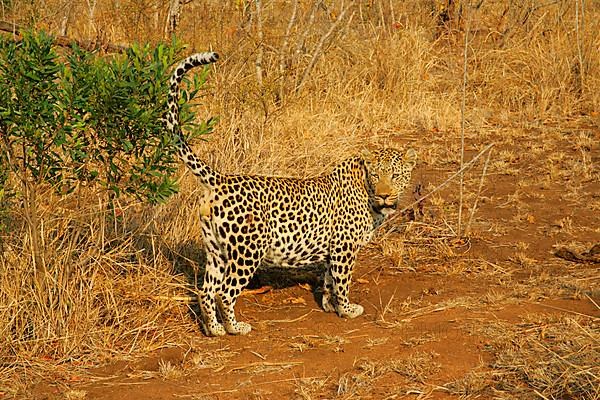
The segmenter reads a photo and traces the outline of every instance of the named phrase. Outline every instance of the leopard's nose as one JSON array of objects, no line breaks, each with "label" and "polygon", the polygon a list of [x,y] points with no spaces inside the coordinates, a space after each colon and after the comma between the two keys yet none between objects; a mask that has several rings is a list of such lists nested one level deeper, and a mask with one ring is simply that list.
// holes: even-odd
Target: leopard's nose
[{"label": "leopard's nose", "polygon": [[392,186],[389,178],[385,177],[383,177],[377,184],[375,190],[376,194],[383,199],[384,199],[388,198],[391,194],[392,190]]}]

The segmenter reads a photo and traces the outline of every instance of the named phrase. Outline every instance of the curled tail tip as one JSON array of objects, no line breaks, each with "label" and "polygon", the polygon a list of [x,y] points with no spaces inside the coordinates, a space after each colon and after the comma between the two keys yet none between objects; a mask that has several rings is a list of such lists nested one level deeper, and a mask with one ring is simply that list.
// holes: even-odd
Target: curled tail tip
[{"label": "curled tail tip", "polygon": [[194,54],[188,58],[201,64],[207,64],[216,62],[219,58],[219,54],[215,52],[201,52],[203,53],[198,53]]},{"label": "curled tail tip", "polygon": [[211,59],[212,57],[214,63],[216,61],[219,60],[219,56],[220,57],[218,53],[216,52],[212,52],[208,53],[211,54]]},{"label": "curled tail tip", "polygon": [[204,52],[190,55],[178,64],[175,68],[172,74],[171,79],[172,91],[178,90],[175,86],[179,84],[185,73],[191,69],[198,66],[210,64],[216,62],[219,58],[219,54],[215,52]]}]

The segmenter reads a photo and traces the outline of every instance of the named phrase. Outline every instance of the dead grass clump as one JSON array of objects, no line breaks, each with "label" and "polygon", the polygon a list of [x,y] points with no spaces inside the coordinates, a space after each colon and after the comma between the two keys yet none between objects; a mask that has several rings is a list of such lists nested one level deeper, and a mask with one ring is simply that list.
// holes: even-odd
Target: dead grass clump
[{"label": "dead grass clump", "polygon": [[[80,200],[83,204],[77,209],[69,208],[64,199],[60,201],[49,193],[41,205],[43,250],[47,275],[35,277],[27,235],[15,228],[12,237],[5,241],[0,261],[0,364],[8,367],[0,372],[4,376],[20,376],[21,379],[6,380],[15,386],[20,380],[26,386],[42,377],[59,364],[87,365],[110,358],[116,353],[125,356],[162,347],[167,342],[174,341],[195,327],[187,315],[187,308],[166,299],[175,294],[185,292],[190,286],[185,276],[173,274],[172,263],[166,258],[163,245],[139,219],[145,212],[136,205],[119,211],[120,216],[110,223],[105,211],[106,207],[91,196]],[[36,360],[45,360],[44,374],[24,372],[37,364]],[[67,372],[63,367],[55,370],[58,379]],[[12,214],[12,218],[18,221],[18,215]]]},{"label": "dead grass clump", "polygon": [[84,390],[76,390],[72,389],[65,392],[64,391],[64,396],[66,400],[82,400],[87,398],[88,393]]},{"label": "dead grass clump", "polygon": [[525,269],[529,269],[533,267],[538,264],[538,261],[530,257],[525,253],[521,251],[519,251],[509,258],[512,262]]},{"label": "dead grass clump", "polygon": [[[561,316],[549,317],[537,317],[516,326],[500,322],[478,331],[482,334],[488,334],[491,340],[488,348],[494,355],[495,359],[490,365],[492,371],[490,384],[497,398],[513,398],[517,396],[524,399],[544,398],[579,399],[600,399],[600,326],[596,318],[577,318]],[[481,391],[483,385],[477,383],[475,391]]]},{"label": "dead grass clump", "polygon": [[158,374],[162,379],[169,380],[176,380],[180,378],[184,375],[184,372],[180,365],[174,364],[169,361],[165,361],[161,359],[158,366]]},{"label": "dead grass clump", "polygon": [[432,352],[428,353],[424,352],[417,352],[405,359],[399,359],[390,361],[386,366],[389,370],[401,375],[413,382],[424,383],[431,376],[438,372],[439,372],[441,365],[433,360],[439,355]]},{"label": "dead grass clump", "polygon": [[341,336],[333,336],[327,335],[323,336],[313,335],[301,335],[303,336],[291,337],[292,341],[289,345],[292,349],[299,352],[303,352],[309,349],[322,348],[330,348],[334,352],[339,352],[343,351],[343,345],[351,341]]},{"label": "dead grass clump", "polygon": [[213,369],[217,371],[222,371],[234,356],[235,356],[239,353],[226,347],[219,349],[207,351],[202,351],[196,350],[197,346],[193,346],[194,350],[186,356],[186,364],[187,364],[194,368],[203,369]]},{"label": "dead grass clump", "polygon": [[[365,358],[356,361],[354,365],[355,369],[354,371],[346,373],[339,378],[337,389],[337,394],[346,398],[350,398],[367,394],[378,388],[377,381],[386,376],[395,375],[399,375],[406,379],[412,385],[416,384],[423,385],[428,378],[438,372],[440,368],[440,364],[436,363],[435,359],[438,355],[435,353],[416,352],[403,359],[395,359],[378,362]],[[377,393],[382,394],[379,390]]]},{"label": "dead grass clump", "polygon": [[[535,301],[550,298],[568,298],[573,299],[582,298],[582,296],[590,296],[595,297],[600,291],[596,282],[599,280],[597,270],[592,264],[589,268],[581,267],[578,271],[573,271],[557,276],[541,269],[535,273],[525,282],[513,282],[510,287],[511,291],[509,294],[511,298],[524,299]],[[565,263],[559,261],[554,266],[565,268]],[[544,267],[549,267],[546,263]]]},{"label": "dead grass clump", "polygon": [[429,267],[433,264],[446,264],[451,265],[462,258],[457,254],[454,241],[456,238],[451,227],[437,221],[428,220],[423,222],[413,221],[408,224],[405,232],[397,233],[397,228],[391,224],[382,228],[378,233],[373,243],[378,246],[385,257],[393,263],[392,269],[396,272],[402,272],[407,270],[415,272],[415,265],[425,265]]},{"label": "dead grass clump", "polygon": [[[374,322],[378,325],[388,329],[410,329],[411,323],[420,318],[433,314],[457,308],[463,308],[470,309],[480,300],[472,297],[457,297],[435,303],[424,299],[429,294],[423,293],[421,299],[414,300],[410,297],[401,302],[393,302],[393,296],[389,299],[383,310],[379,312],[378,319]],[[433,340],[429,336],[417,338],[417,341],[428,341]],[[409,339],[411,345],[415,339]]]},{"label": "dead grass clump", "polygon": [[345,373],[339,378],[337,386],[337,395],[339,396],[352,397],[364,393],[368,393],[377,380],[390,371],[381,364],[369,359],[364,358],[359,360],[355,361],[354,366],[355,370]]},{"label": "dead grass clump", "polygon": [[489,396],[491,391],[491,387],[493,387],[492,373],[488,371],[483,371],[478,369],[469,371],[466,375],[462,377],[444,385],[444,387],[450,394],[461,396],[461,398],[477,398],[485,395]]},{"label": "dead grass clump", "polygon": [[305,400],[311,400],[317,398],[322,398],[321,394],[324,390],[330,378],[300,378],[295,380],[294,381],[294,393],[298,395],[298,398]]}]

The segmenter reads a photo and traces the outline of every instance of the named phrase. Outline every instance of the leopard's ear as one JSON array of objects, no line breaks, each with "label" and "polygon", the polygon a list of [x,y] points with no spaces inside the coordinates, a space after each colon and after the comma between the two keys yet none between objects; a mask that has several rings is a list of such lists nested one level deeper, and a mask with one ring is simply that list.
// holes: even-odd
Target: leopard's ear
[{"label": "leopard's ear", "polygon": [[404,164],[408,166],[411,170],[415,167],[417,160],[417,154],[415,150],[411,148],[409,149],[408,149],[403,157]]},{"label": "leopard's ear", "polygon": [[373,153],[368,149],[365,148],[361,150],[361,156],[367,165],[371,164],[373,157]]}]

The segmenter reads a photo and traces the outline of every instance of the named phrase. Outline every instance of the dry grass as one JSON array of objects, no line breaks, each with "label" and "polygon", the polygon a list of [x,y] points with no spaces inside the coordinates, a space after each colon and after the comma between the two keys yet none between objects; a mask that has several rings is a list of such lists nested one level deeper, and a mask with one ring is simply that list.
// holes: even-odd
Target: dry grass
[{"label": "dry grass", "polygon": [[193,350],[188,356],[187,360],[192,367],[200,369],[206,369],[223,370],[232,357],[236,355],[236,353],[228,348],[223,348],[218,350],[204,351]]},{"label": "dry grass", "polygon": [[[365,358],[355,361],[354,370],[343,374],[337,382],[337,395],[341,398],[356,398],[377,396],[381,397],[383,392],[391,398],[398,392],[407,393],[412,388],[422,388],[427,379],[439,372],[440,366],[435,360],[438,355],[434,353],[416,352],[401,359],[394,359],[383,361],[375,361]],[[384,378],[393,375],[400,375],[407,385],[400,387],[385,388],[378,382]]]},{"label": "dry grass", "polygon": [[475,370],[466,376],[445,386],[453,393],[467,397],[494,394],[495,398],[504,399],[514,398],[533,399],[539,398],[550,399],[556,398],[571,399],[600,399],[600,331],[597,318],[573,317],[532,316],[520,324],[516,325],[501,322],[493,323],[487,322],[475,328],[477,332],[489,338],[488,349],[494,356],[494,361],[486,368]]},{"label": "dry grass", "polygon": [[[140,218],[146,213],[135,206],[123,212],[123,219],[117,229],[108,223],[106,216],[95,209],[94,203],[74,209],[48,192],[44,206],[44,238],[47,242],[45,256],[49,273],[45,281],[47,291],[41,293],[34,284],[33,270],[26,237],[16,236],[5,244],[0,262],[0,324],[2,328],[0,347],[7,352],[2,355],[14,365],[20,365],[28,355],[41,354],[57,361],[68,359],[86,360],[89,353],[104,352],[108,355],[113,352],[128,353],[134,349],[152,349],[158,347],[166,340],[175,338],[184,330],[185,310],[172,302],[152,300],[152,295],[159,294],[167,295],[185,290],[187,283],[184,275],[174,275],[170,262],[147,228],[140,226]],[[178,314],[182,319],[168,327],[164,324]]]},{"label": "dry grass", "polygon": [[306,400],[310,400],[315,398],[319,398],[319,395],[324,389],[329,380],[328,378],[302,378],[294,381],[295,387],[294,391],[297,395],[299,399]]},{"label": "dry grass", "polygon": [[[259,36],[247,2],[211,0],[186,4],[179,32],[192,51],[213,48],[224,55],[213,71],[200,114],[220,117],[216,134],[196,148],[210,164],[225,172],[310,176],[321,173],[361,147],[379,144],[409,144],[417,149],[423,168],[436,171],[432,180],[440,184],[457,165],[462,73],[460,50],[464,37],[460,24],[440,25],[430,1],[399,2],[392,10],[382,1],[355,3],[323,48],[314,66],[310,67],[316,49],[341,12],[341,1],[329,1],[309,24],[310,2],[301,2],[297,24],[291,28],[287,50],[283,44],[290,16],[289,3],[275,0],[263,8],[263,81],[257,82],[254,62]],[[15,393],[41,377],[41,372],[63,362],[98,362],[115,355],[126,356],[185,341],[183,337],[198,330],[186,307],[167,299],[176,295],[188,295],[195,285],[202,258],[199,228],[191,215],[197,215],[199,206],[194,178],[184,173],[181,193],[157,208],[123,201],[121,217],[114,221],[103,212],[105,206],[96,194],[84,191],[60,198],[46,192],[40,205],[45,256],[48,264],[47,291],[39,292],[33,284],[32,256],[25,221],[18,203],[9,210],[11,231],[1,239],[0,270],[0,392]],[[552,145],[567,134],[556,127],[577,119],[588,126],[599,126],[600,94],[600,10],[594,2],[586,2],[585,20],[575,20],[574,2],[563,0],[549,3],[489,1],[472,10],[473,36],[468,54],[469,80],[466,89],[466,141],[484,144],[498,138],[502,147],[489,162],[491,177],[519,174],[516,164],[522,157],[543,168],[542,183],[550,188],[557,180],[578,176],[591,183],[599,177],[591,152],[595,137],[588,129],[568,137],[569,145],[581,155],[573,160]],[[64,30],[73,37],[123,43],[160,40],[167,9],[148,1],[111,2],[49,0],[42,3],[14,0],[11,9],[3,3],[0,18],[57,32]],[[461,263],[460,253],[468,244],[454,242],[457,205],[444,192],[430,198],[423,219],[409,225],[411,241],[396,242],[391,233],[379,239],[377,245],[394,263],[394,272],[417,271],[417,265],[441,273],[483,272],[504,276],[508,267],[485,263]],[[498,359],[497,367],[515,381],[525,381],[549,398],[571,391],[593,394],[586,381],[591,370],[575,369],[560,358],[580,367],[590,352],[571,353],[561,344],[543,342],[551,354],[523,336],[520,349]],[[436,305],[420,303],[408,304],[391,319],[387,304],[381,303],[381,319],[392,326],[442,308],[469,306],[473,301],[458,298]],[[366,362],[356,374],[340,379],[338,394],[347,395],[374,377],[392,371],[381,365],[370,368]],[[528,376],[515,357],[548,357],[552,363],[539,366],[544,375]],[[523,156],[521,140],[546,124],[545,141]],[[478,196],[479,171],[466,178],[465,200],[469,208]],[[342,347],[343,341],[309,338],[296,341],[298,351],[307,346]],[[536,261],[521,247],[512,260],[520,267],[533,267]],[[321,381],[299,383],[297,395],[307,398],[320,387]],[[556,221],[557,228],[566,235],[577,229],[576,222],[565,215]],[[524,187],[504,202],[504,208],[523,208]],[[575,335],[597,337],[597,325],[572,326]],[[223,360],[198,355],[197,367],[223,365]],[[582,188],[569,187],[564,195],[573,200],[582,195]],[[294,89],[308,68],[312,68],[300,91]],[[599,199],[585,205],[591,212],[600,209]],[[436,137],[431,143],[422,140],[426,133]],[[164,364],[162,374],[171,376],[170,367]],[[562,329],[566,324],[551,324],[550,328]],[[385,4],[381,13],[374,4]]]},{"label": "dry grass", "polygon": [[334,352],[338,352],[343,351],[343,345],[350,342],[349,339],[339,336],[332,336],[302,335],[304,336],[290,338],[290,348],[295,351],[303,352],[309,349],[322,348],[326,348],[330,349]]}]

